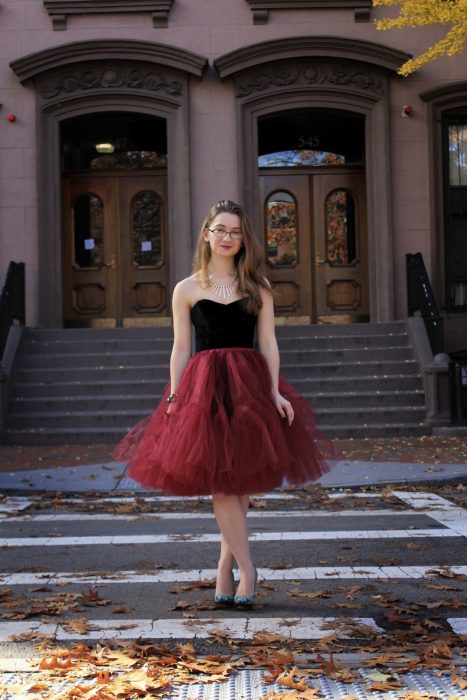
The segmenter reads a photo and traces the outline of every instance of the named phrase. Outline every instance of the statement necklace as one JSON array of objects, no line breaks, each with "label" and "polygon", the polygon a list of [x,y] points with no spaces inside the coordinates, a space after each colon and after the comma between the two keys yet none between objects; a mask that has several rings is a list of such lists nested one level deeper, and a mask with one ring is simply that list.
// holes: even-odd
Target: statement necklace
[{"label": "statement necklace", "polygon": [[236,291],[237,283],[237,276],[230,284],[220,284],[214,281],[212,275],[209,275],[209,282],[215,294],[221,298],[225,299],[231,296]]}]

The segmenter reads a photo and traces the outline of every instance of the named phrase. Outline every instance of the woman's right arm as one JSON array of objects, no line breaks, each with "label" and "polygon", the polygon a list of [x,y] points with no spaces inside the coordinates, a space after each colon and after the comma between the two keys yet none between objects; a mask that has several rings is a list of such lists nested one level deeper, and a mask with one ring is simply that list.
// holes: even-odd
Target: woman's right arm
[{"label": "woman's right arm", "polygon": [[184,370],[191,356],[191,331],[190,304],[186,286],[183,282],[176,285],[172,298],[173,318],[174,340],[170,362],[170,394],[176,394],[179,383]]}]

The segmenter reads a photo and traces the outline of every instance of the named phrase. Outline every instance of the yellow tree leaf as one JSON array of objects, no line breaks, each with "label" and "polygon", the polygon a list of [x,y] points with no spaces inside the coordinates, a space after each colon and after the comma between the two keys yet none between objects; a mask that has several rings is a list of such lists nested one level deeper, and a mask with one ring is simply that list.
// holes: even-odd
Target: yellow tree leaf
[{"label": "yellow tree leaf", "polygon": [[376,28],[382,30],[389,30],[395,28],[413,28],[427,26],[447,26],[446,35],[421,54],[405,62],[399,69],[399,74],[407,76],[438,57],[445,55],[451,56],[461,53],[467,42],[467,0],[373,0],[373,6],[399,6],[399,13],[396,17],[379,19],[375,22]]}]

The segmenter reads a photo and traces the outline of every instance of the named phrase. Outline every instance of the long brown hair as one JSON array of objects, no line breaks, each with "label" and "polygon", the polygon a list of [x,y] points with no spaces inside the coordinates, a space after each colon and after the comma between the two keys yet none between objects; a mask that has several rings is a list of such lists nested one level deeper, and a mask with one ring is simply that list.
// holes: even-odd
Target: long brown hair
[{"label": "long brown hair", "polygon": [[242,245],[235,258],[238,280],[238,293],[243,299],[246,310],[251,313],[257,313],[262,306],[260,290],[263,288],[272,291],[266,278],[264,254],[250,222],[242,207],[229,200],[222,200],[213,206],[207,214],[203,222],[194,254],[193,272],[197,273],[201,285],[204,289],[209,285],[208,270],[208,264],[211,257],[211,250],[209,242],[204,239],[205,230],[209,227],[214,219],[221,213],[228,213],[237,215],[240,219],[240,227],[242,234]]}]

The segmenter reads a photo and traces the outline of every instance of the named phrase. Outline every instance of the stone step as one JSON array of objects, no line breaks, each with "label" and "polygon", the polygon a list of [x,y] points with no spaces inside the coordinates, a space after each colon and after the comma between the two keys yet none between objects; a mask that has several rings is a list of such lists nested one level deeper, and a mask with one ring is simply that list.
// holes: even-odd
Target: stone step
[{"label": "stone step", "polygon": [[327,324],[301,325],[277,325],[275,329],[277,338],[285,337],[290,338],[298,335],[311,336],[333,336],[368,335],[379,334],[388,335],[392,333],[398,334],[406,332],[406,325],[404,321],[393,321],[395,322],[375,323]]},{"label": "stone step", "polygon": [[173,338],[173,330],[171,326],[159,326],[155,327],[113,328],[32,328],[29,327],[24,329],[23,337],[26,342],[30,340],[50,342],[60,340],[80,342],[83,341],[108,340],[115,339],[120,340],[127,339],[130,335],[132,339],[148,339]]},{"label": "stone step", "polygon": [[[83,395],[97,397],[119,395],[144,394],[159,397],[167,382],[167,377],[159,380],[151,379],[142,379],[133,381],[115,380],[99,383],[86,380],[55,382],[17,383],[13,386],[13,395],[20,400],[36,397],[49,397],[52,391],[55,398]],[[417,391],[422,389],[422,381],[420,376],[408,374],[409,375],[390,375],[382,377],[374,375],[351,376],[346,378],[338,377],[294,378],[293,383],[299,392],[314,395],[325,392],[336,393],[340,391],[371,393],[381,392],[390,390],[399,392],[406,391]]]},{"label": "stone step", "polygon": [[[163,351],[170,353],[173,337],[159,338],[150,338],[94,339],[78,339],[74,340],[60,339],[49,341],[31,339],[22,341],[24,349],[19,356],[23,358],[25,354],[30,355],[87,354],[116,353],[123,353]],[[364,335],[314,336],[299,335],[292,337],[278,337],[279,348],[284,351],[292,344],[295,349],[308,348],[312,350],[332,350],[336,347],[340,350],[366,348],[409,347],[409,341],[407,333],[387,335],[382,334]]]},{"label": "stone step", "polygon": [[[118,410],[85,411],[70,410],[66,412],[58,411],[53,411],[38,413],[10,413],[8,427],[14,429],[48,429],[81,427],[79,428],[118,427],[128,429],[151,413],[151,410],[144,411]],[[411,423],[422,421],[425,414],[424,408],[417,406],[378,406],[365,408],[360,407],[328,408],[321,409],[319,413],[319,422],[328,425],[344,425],[348,422],[362,426],[378,423],[404,422],[404,418]]]},{"label": "stone step", "polygon": [[383,376],[390,375],[418,375],[419,369],[418,363],[413,359],[399,361],[369,360],[356,361],[349,363],[343,361],[335,362],[325,362],[310,364],[306,362],[293,364],[281,363],[281,372],[283,376],[288,377],[294,382],[296,378],[329,377],[338,376],[347,378],[370,374]]},{"label": "stone step", "polygon": [[[3,439],[9,444],[38,444],[116,442],[131,426],[154,410],[169,379],[169,361],[173,335],[171,327],[158,328],[112,329],[25,329],[10,386],[8,428]],[[281,375],[292,383],[315,407],[318,424],[331,436],[354,437],[421,434],[429,432],[423,424],[425,416],[423,383],[403,321],[384,324],[356,324],[305,326],[280,326],[276,328],[281,355]]]},{"label": "stone step", "polygon": [[[103,340],[123,340],[131,336],[132,339],[171,338],[173,334],[172,326],[122,328],[77,328],[73,329],[55,328],[24,328],[24,340],[44,341],[49,342],[59,340],[70,340],[75,341],[88,340],[92,341]],[[406,326],[404,320],[384,323],[292,325],[276,325],[276,334],[278,338],[288,338],[300,336],[307,337],[366,335],[379,335],[402,334],[406,333]]]},{"label": "stone step", "polygon": [[168,355],[172,349],[173,337],[165,338],[133,339],[123,339],[93,340],[89,339],[81,340],[56,340],[50,341],[34,340],[24,341],[23,345],[24,349],[19,356],[23,358],[25,351],[29,355],[56,355],[61,354],[66,355],[108,353],[118,352],[123,353],[140,352],[165,351]]},{"label": "stone step", "polygon": [[[160,399],[160,395],[150,394],[130,394],[90,396],[83,394],[65,397],[51,396],[21,398],[17,396],[9,402],[9,414],[31,413],[37,413],[41,415],[48,412],[91,411],[107,411],[111,410],[126,411],[153,411]],[[414,391],[356,392],[324,393],[310,394],[301,392],[316,410],[329,407],[376,406],[419,406],[424,405],[424,392],[419,389]]]},{"label": "stone step", "polygon": [[[155,364],[118,365],[114,367],[104,363],[98,366],[80,366],[79,370],[75,367],[26,368],[20,365],[15,372],[13,383],[46,382],[50,383],[76,380],[78,374],[88,381],[104,381],[114,379],[117,370],[119,378],[128,381],[150,379],[168,379],[169,371],[167,363]],[[370,374],[414,375],[418,373],[418,363],[412,359],[391,361],[377,360],[346,362],[333,362],[329,357],[329,362],[290,364],[282,363],[281,368],[281,373],[292,380],[298,377],[330,377],[334,376],[349,377]]]},{"label": "stone step", "polygon": [[[119,367],[127,365],[135,366],[140,364],[147,365],[155,364],[168,366],[170,359],[170,354],[165,350],[153,349],[152,351],[108,352],[91,353],[87,352],[77,353],[53,353],[48,354],[38,353],[23,353],[19,356],[18,361],[22,367],[29,369],[50,368],[73,368],[106,366]],[[368,361],[413,360],[413,352],[411,346],[379,348],[334,348],[326,352],[313,348],[296,349],[294,344],[294,349],[281,350],[281,359],[283,364],[312,363],[318,363],[327,359],[327,352],[332,353],[332,359],[348,362]]]},{"label": "stone step", "polygon": [[350,424],[337,426],[322,424],[318,424],[318,428],[327,436],[333,439],[370,438],[389,437],[411,437],[424,436],[428,434],[427,426],[422,422],[406,423],[384,423],[369,425],[352,425]]}]

